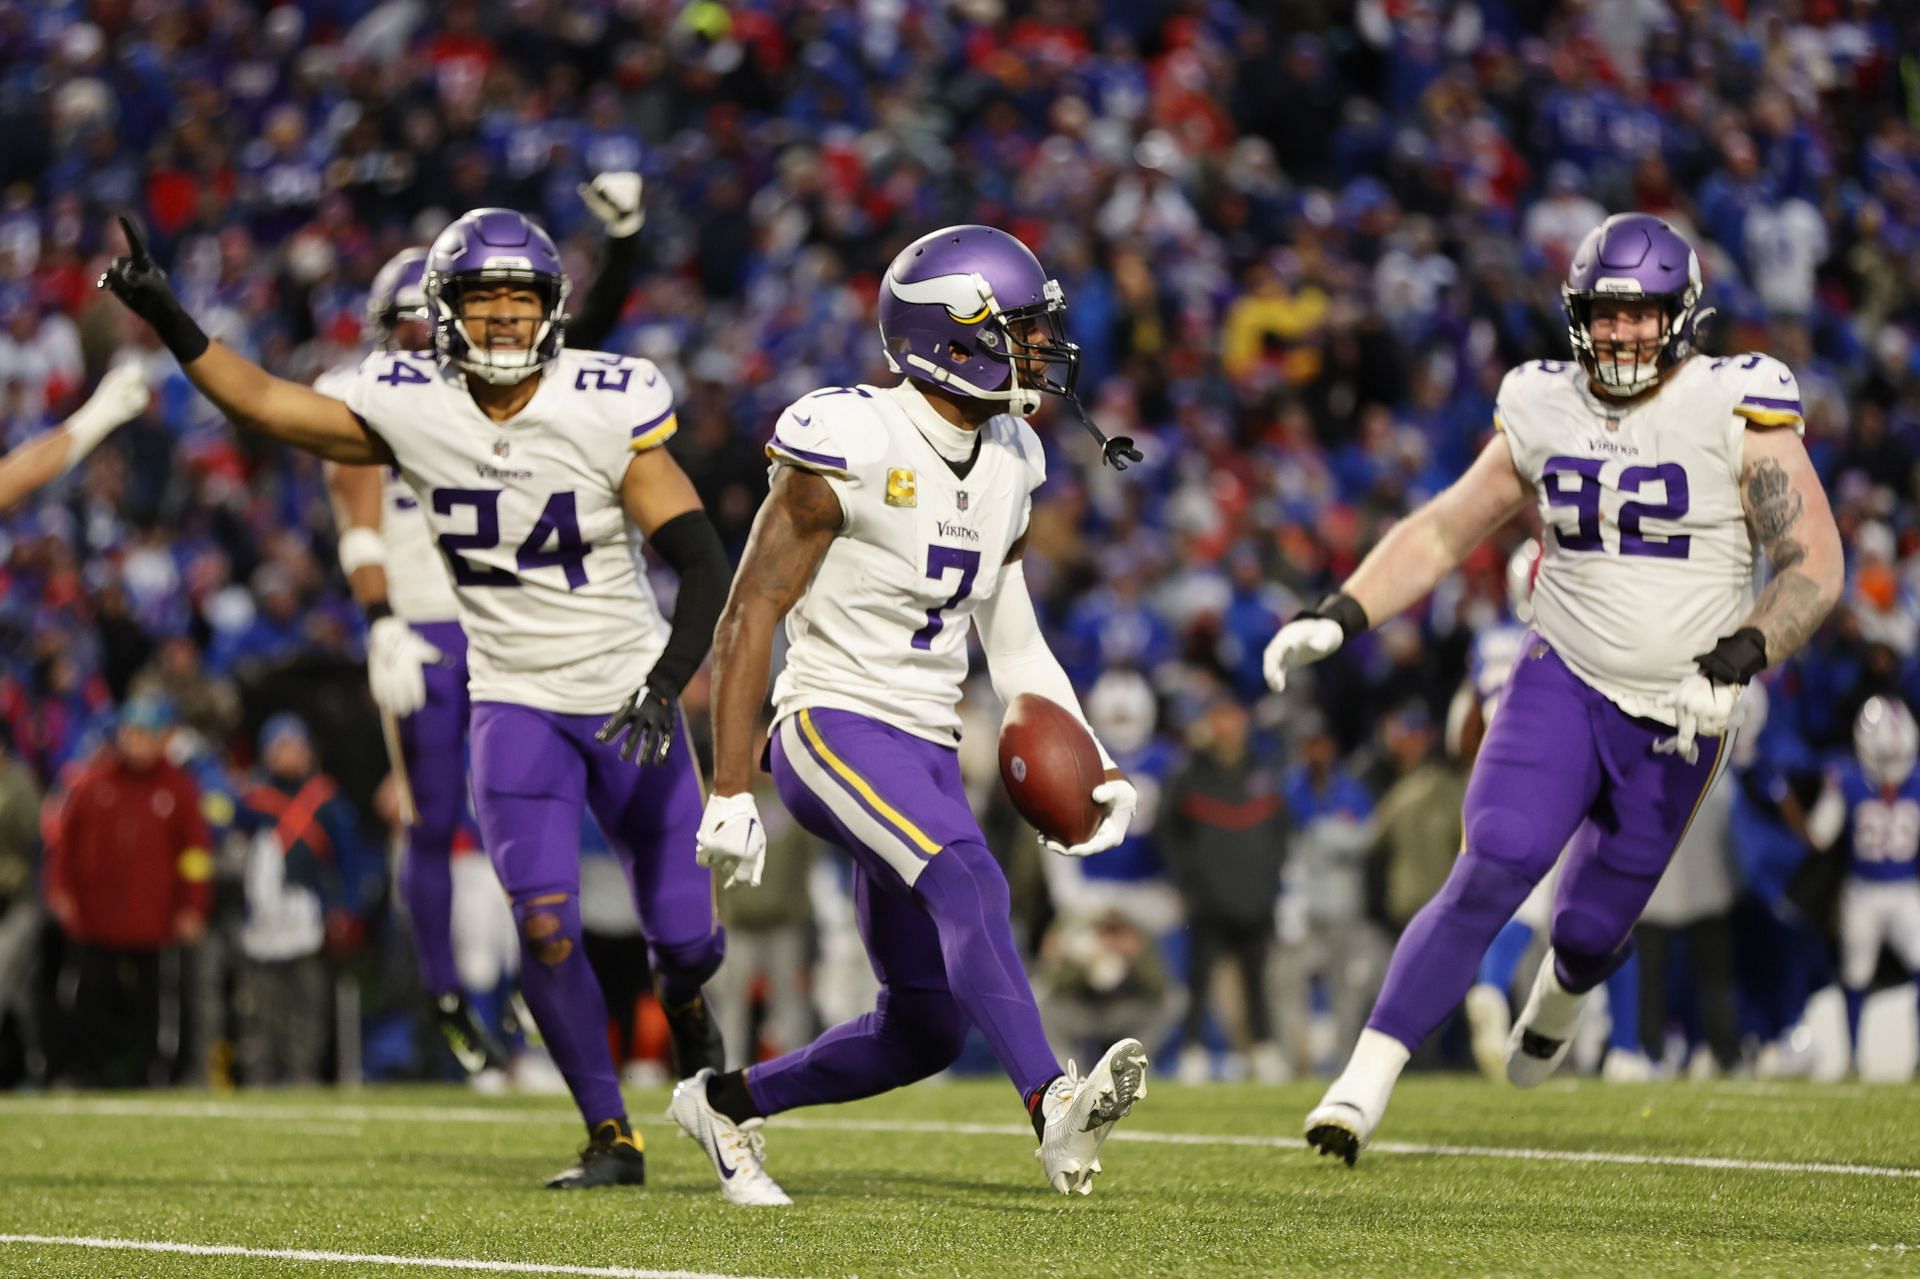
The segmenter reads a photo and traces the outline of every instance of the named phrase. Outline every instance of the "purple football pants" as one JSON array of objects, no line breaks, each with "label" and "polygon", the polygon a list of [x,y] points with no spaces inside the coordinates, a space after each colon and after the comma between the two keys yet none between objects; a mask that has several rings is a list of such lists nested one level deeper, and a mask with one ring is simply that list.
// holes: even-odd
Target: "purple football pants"
[{"label": "purple football pants", "polygon": [[458,622],[412,623],[412,629],[443,653],[445,662],[425,667],[426,701],[420,710],[398,721],[401,750],[419,819],[409,832],[406,855],[400,869],[400,889],[410,917],[422,982],[435,998],[459,990],[451,928],[452,888],[450,865],[452,847],[468,798],[466,746],[469,712],[466,637]]},{"label": "purple football pants", "polygon": [[809,1046],[748,1069],[747,1086],[764,1114],[875,1095],[934,1074],[958,1058],[970,1026],[978,1026],[1023,1099],[1060,1074],[1014,942],[1007,880],[985,843],[962,784],[957,752],[862,715],[839,710],[806,710],[783,719],[771,742],[773,774],[782,800],[803,828],[851,853],[857,922],[881,987],[874,1011],[825,1032]]},{"label": "purple football pants", "polygon": [[717,968],[724,953],[724,933],[717,920],[711,874],[693,860],[704,794],[683,718],[666,763],[644,767],[622,760],[615,749],[593,739],[606,716],[561,714],[508,703],[482,701],[472,707],[474,788],[483,843],[513,908],[522,943],[522,994],[589,1127],[625,1115],[606,1032],[608,1010],[584,949],[581,924],[579,844],[583,804],[591,811],[628,878],[663,997],[673,1003],[690,1001]]},{"label": "purple football pants", "polygon": [[1461,1002],[1490,943],[1565,847],[1568,855],[1557,886],[1549,930],[1559,978],[1568,991],[1583,992],[1601,983],[1629,954],[1631,932],[1718,770],[1726,740],[1700,738],[1698,763],[1652,749],[1656,741],[1673,736],[1672,728],[1628,715],[1573,674],[1541,637],[1530,634],[1475,762],[1464,805],[1464,847],[1441,891],[1414,916],[1397,945],[1369,1025],[1414,1050]]}]

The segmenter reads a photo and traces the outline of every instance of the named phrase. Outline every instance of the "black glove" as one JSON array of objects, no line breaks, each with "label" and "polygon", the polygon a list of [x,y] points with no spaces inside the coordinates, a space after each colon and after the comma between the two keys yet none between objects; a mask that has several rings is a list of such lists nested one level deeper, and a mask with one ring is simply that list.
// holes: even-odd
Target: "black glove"
[{"label": "black glove", "polygon": [[634,693],[623,708],[611,715],[596,734],[596,741],[607,744],[617,744],[623,732],[628,734],[620,752],[623,759],[643,766],[662,764],[667,760],[677,729],[678,718],[674,698],[650,679],[648,684]]},{"label": "black glove", "polygon": [[1767,663],[1764,634],[1756,627],[1743,627],[1731,635],[1721,638],[1712,650],[1695,657],[1700,672],[1714,682],[1725,685],[1744,685],[1766,668]]},{"label": "black glove", "polygon": [[126,216],[118,218],[129,247],[129,255],[117,257],[100,277],[97,286],[108,290],[139,317],[147,322],[183,366],[200,357],[207,349],[210,341],[175,296],[165,272],[153,261],[139,232]]}]

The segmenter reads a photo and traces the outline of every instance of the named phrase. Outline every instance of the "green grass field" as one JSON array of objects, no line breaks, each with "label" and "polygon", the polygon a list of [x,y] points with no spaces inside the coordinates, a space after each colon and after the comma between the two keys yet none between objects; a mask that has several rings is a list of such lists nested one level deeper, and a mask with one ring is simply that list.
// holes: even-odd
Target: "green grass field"
[{"label": "green grass field", "polygon": [[[727,1276],[1306,1274],[1855,1275],[1920,1272],[1920,1089],[1905,1087],[1557,1083],[1527,1095],[1472,1079],[1415,1078],[1402,1085],[1380,1144],[1353,1169],[1311,1156],[1295,1134],[1319,1086],[1181,1088],[1160,1082],[1109,1146],[1094,1196],[1067,1201],[1045,1187],[1009,1088],[985,1082],[926,1085],[867,1103],[777,1120],[769,1128],[769,1166],[798,1202],[788,1211],[748,1211],[722,1204],[702,1154],[660,1120],[664,1093],[631,1097],[649,1144],[649,1186],[560,1195],[540,1188],[578,1140],[564,1100],[482,1099],[452,1088],[316,1093],[0,1097],[0,1276],[357,1276],[528,1273],[623,1276],[675,1271]],[[329,1259],[151,1251],[160,1243],[351,1254]],[[18,1236],[133,1241],[141,1250],[20,1241]],[[422,1257],[463,1266],[401,1264]]]}]

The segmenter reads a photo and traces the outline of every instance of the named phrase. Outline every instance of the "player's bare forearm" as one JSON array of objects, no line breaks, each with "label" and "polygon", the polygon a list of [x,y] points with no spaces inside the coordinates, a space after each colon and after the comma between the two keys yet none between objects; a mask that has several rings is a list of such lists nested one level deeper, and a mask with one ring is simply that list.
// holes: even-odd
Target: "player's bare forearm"
[{"label": "player's bare forearm", "polygon": [[1843,552],[1829,503],[1800,441],[1788,431],[1748,431],[1740,482],[1743,505],[1754,541],[1762,548],[1774,573],[1742,625],[1757,628],[1764,636],[1766,661],[1775,665],[1793,654],[1814,634],[1839,599],[1844,579]]},{"label": "player's bare forearm", "polygon": [[4,511],[23,498],[51,482],[61,474],[67,463],[70,444],[65,428],[56,428],[38,434],[0,461],[0,511]]},{"label": "player's bare forearm", "polygon": [[[378,468],[330,463],[325,466],[325,476],[337,528],[343,541],[356,529],[367,531],[378,537],[382,521],[382,479]],[[364,563],[348,570],[347,577],[355,602],[363,608],[388,601],[388,586],[383,563]]]},{"label": "player's bare forearm", "polygon": [[214,342],[196,359],[181,366],[188,379],[236,426],[264,435],[330,461],[352,465],[389,463],[394,459],[383,441],[366,428],[345,404],[302,385],[274,376],[219,342]]},{"label": "player's bare forearm", "polygon": [[819,476],[790,467],[781,467],[756,518],[714,635],[712,707],[714,739],[714,792],[722,796],[750,790],[755,732],[766,696],[774,630],[807,589],[842,522],[841,506],[829,485]]},{"label": "player's bare forearm", "polygon": [[1449,488],[1393,526],[1341,588],[1363,607],[1369,621],[1376,625],[1421,599],[1483,540],[1523,510],[1531,498],[1530,490],[1515,470],[1505,436],[1495,436],[1464,475]]}]

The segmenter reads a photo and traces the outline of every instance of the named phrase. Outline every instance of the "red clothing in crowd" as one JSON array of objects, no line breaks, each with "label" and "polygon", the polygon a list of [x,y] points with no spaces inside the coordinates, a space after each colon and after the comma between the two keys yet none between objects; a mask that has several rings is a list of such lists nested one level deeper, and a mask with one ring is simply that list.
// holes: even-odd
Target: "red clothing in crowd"
[{"label": "red clothing in crowd", "polygon": [[97,753],[73,786],[56,821],[47,864],[47,894],[59,914],[71,902],[71,915],[62,920],[73,941],[118,949],[159,949],[177,942],[176,923],[183,915],[203,924],[210,910],[212,861],[196,783],[184,771],[164,761],[145,771],[133,771],[110,746]]}]

